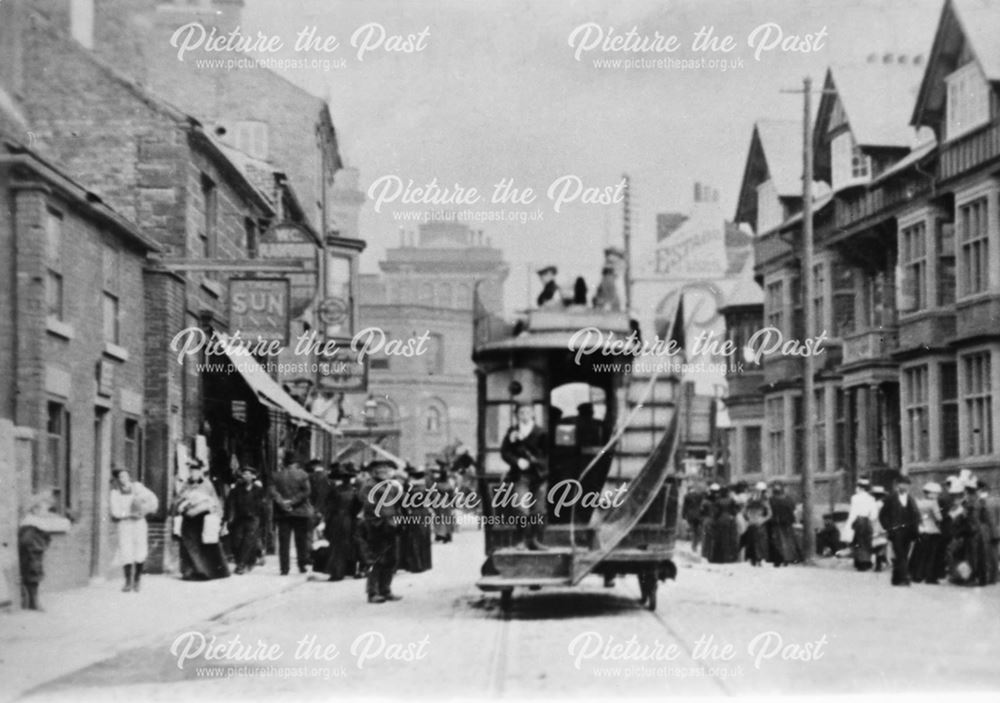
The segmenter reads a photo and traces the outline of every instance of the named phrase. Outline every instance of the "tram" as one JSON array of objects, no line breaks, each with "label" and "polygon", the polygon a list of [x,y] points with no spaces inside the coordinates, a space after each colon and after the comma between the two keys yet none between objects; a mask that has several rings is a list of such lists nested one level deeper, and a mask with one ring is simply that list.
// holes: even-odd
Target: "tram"
[{"label": "tram", "polygon": [[[589,573],[604,576],[607,585],[617,575],[634,574],[638,577],[642,604],[651,610],[656,608],[658,582],[677,576],[673,556],[679,516],[681,477],[674,458],[678,440],[680,379],[669,362],[643,374],[634,371],[631,357],[575,353],[571,344],[580,329],[591,329],[623,339],[634,330],[627,314],[582,307],[530,310],[513,324],[478,320],[473,353],[478,385],[478,482],[483,513],[486,557],[477,586],[483,591],[499,593],[502,609],[510,610],[515,589],[577,586]],[[546,431],[548,480],[547,523],[544,533],[545,550],[536,551],[513,547],[518,540],[517,508],[505,500],[511,487],[503,482],[509,468],[501,456],[501,443],[515,423],[516,407],[526,404],[534,409],[535,424]],[[679,304],[675,319],[684,317]]]}]

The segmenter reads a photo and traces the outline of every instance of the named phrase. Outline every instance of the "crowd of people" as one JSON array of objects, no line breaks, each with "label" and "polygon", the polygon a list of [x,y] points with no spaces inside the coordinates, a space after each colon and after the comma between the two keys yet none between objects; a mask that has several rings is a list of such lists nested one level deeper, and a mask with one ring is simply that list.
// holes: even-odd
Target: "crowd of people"
[{"label": "crowd of people", "polygon": [[[294,540],[298,572],[322,574],[330,581],[366,578],[368,602],[379,603],[400,599],[391,589],[392,576],[398,569],[418,574],[432,568],[431,542],[450,543],[456,527],[454,494],[474,463],[466,450],[451,464],[441,461],[430,471],[384,458],[358,468],[351,462],[329,464],[313,459],[303,466],[291,453],[285,456],[281,469],[269,477],[267,487],[252,466],[239,467],[232,485],[215,485],[201,460],[188,461],[186,476],[177,480],[169,512],[179,555],[180,577],[185,580],[209,580],[244,574],[261,565],[276,532],[280,574],[287,575],[291,569],[291,545]],[[113,562],[123,570],[125,592],[138,592],[149,549],[147,518],[160,510],[156,494],[118,467],[112,473],[108,508],[117,538]],[[18,539],[23,608],[41,610],[38,593],[44,574],[44,556],[53,534],[69,530],[69,520],[53,512],[54,496],[42,490],[32,500],[19,526]],[[406,498],[378,508],[382,493],[388,489]]]},{"label": "crowd of people", "polygon": [[859,480],[851,500],[847,523],[850,533],[848,545],[841,553],[852,557],[858,571],[880,570],[891,563],[893,585],[905,586],[913,582],[935,584],[943,580],[962,585],[988,586],[997,583],[1000,548],[1000,497],[991,494],[988,485],[967,471],[946,478],[946,490],[934,480],[923,484],[921,498],[911,495],[909,478],[904,476],[897,479],[892,493],[864,478]]},{"label": "crowd of people", "polygon": [[[818,556],[851,558],[857,571],[881,571],[891,566],[891,585],[936,584],[946,580],[956,584],[985,586],[997,583],[1000,548],[1000,497],[991,494],[988,485],[966,470],[945,480],[946,488],[933,481],[923,484],[921,497],[912,496],[909,476],[899,476],[890,491],[866,478],[859,479],[841,530],[834,511],[824,516],[822,528],[816,532],[816,549]],[[682,516],[688,527],[693,549],[711,563],[732,563],[744,559],[756,567],[768,561],[777,567],[802,561],[802,551],[796,531],[798,507],[780,482],[753,485],[741,482],[726,487],[714,482],[705,490],[698,484],[686,493],[682,506]]]},{"label": "crowd of people", "polygon": [[[233,562],[237,576],[263,564],[268,543],[267,526],[273,526],[277,537],[278,568],[283,576],[291,573],[292,543],[299,573],[323,574],[329,581],[366,577],[368,601],[376,604],[400,598],[391,591],[392,575],[398,570],[419,573],[431,569],[431,543],[450,543],[456,526],[452,507],[431,510],[427,503],[449,504],[460,475],[441,462],[431,471],[381,458],[358,468],[351,462],[335,462],[327,466],[315,459],[302,464],[290,454],[265,487],[253,467],[240,467],[236,482],[224,489],[221,497],[198,461],[191,462],[187,478],[178,485],[174,502],[175,534],[179,540],[181,577],[192,581],[229,577],[228,560]],[[384,490],[406,498],[378,506]],[[427,501],[423,496],[434,490],[444,497]]]},{"label": "crowd of people", "polygon": [[795,536],[795,503],[785,492],[783,484],[775,481],[770,488],[762,481],[751,487],[745,481],[728,486],[713,483],[705,490],[698,484],[686,493],[682,507],[682,517],[688,525],[693,550],[712,563],[729,563],[739,561],[742,556],[755,567],[769,561],[777,567],[801,561],[801,552]]},{"label": "crowd of people", "polygon": [[[351,462],[326,464],[312,459],[303,466],[293,455],[286,455],[281,470],[272,475],[266,489],[253,467],[245,466],[238,471],[238,479],[219,496],[200,462],[191,462],[187,478],[178,486],[174,506],[182,579],[203,580],[230,576],[227,557],[232,558],[237,576],[263,563],[268,542],[267,525],[275,527],[280,574],[287,575],[291,570],[291,547],[294,542],[297,569],[301,573],[323,574],[330,581],[365,577],[368,601],[376,604],[400,599],[391,589],[392,576],[398,569],[418,574],[432,568],[431,542],[450,543],[455,529],[454,509],[450,506],[460,474],[441,462],[431,471],[381,458],[358,468]],[[380,501],[386,490],[407,500]],[[432,491],[442,495],[433,500],[424,499]],[[432,510],[431,504],[444,506]]]}]

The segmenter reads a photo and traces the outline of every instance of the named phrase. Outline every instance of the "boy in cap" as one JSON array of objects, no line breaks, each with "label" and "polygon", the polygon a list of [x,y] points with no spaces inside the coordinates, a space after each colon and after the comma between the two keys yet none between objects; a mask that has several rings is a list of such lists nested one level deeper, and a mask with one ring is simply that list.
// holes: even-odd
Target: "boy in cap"
[{"label": "boy in cap", "polygon": [[360,531],[360,540],[365,562],[369,565],[366,586],[366,591],[369,603],[381,604],[390,601],[397,601],[402,598],[392,593],[391,586],[397,563],[397,507],[394,503],[378,504],[387,491],[401,491],[401,487],[392,485],[391,475],[395,469],[394,463],[387,460],[377,460],[367,466],[375,482],[361,497],[364,505]]},{"label": "boy in cap", "polygon": [[231,547],[236,564],[235,573],[242,574],[252,569],[257,560],[258,536],[265,509],[265,491],[256,479],[255,468],[245,465],[239,472],[239,478],[226,497],[225,514],[231,541]]}]

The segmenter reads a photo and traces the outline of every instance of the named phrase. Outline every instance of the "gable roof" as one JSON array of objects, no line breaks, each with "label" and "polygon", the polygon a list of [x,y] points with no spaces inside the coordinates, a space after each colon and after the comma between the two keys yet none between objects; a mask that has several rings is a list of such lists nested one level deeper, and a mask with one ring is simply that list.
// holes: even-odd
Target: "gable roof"
[{"label": "gable roof", "polygon": [[[892,147],[909,148],[915,145],[915,133],[908,120],[918,92],[924,68],[922,59],[896,53],[877,55],[867,63],[831,66],[827,71],[837,95],[823,95],[818,121],[824,113],[823,104],[829,101],[831,109],[837,98],[841,101],[852,134],[856,143],[863,147]],[[822,126],[817,122],[817,132]],[[827,117],[831,110],[824,110]]]},{"label": "gable roof", "polygon": [[801,195],[802,153],[802,126],[797,120],[759,120],[756,124],[756,131],[760,138],[770,178],[774,182],[779,197],[796,196]]},{"label": "gable roof", "polygon": [[754,125],[738,195],[734,221],[739,222],[756,222],[757,212],[757,187],[769,179],[773,181],[779,197],[798,197],[801,189],[800,183],[802,160],[801,146],[802,142],[802,125],[794,120],[758,120]]},{"label": "gable roof", "polygon": [[911,116],[911,124],[915,126],[931,126],[940,121],[946,100],[944,78],[956,69],[958,49],[964,41],[989,82],[1000,82],[1000,45],[996,42],[1000,33],[1000,10],[993,0],[947,0],[942,9],[934,37],[933,44]]}]

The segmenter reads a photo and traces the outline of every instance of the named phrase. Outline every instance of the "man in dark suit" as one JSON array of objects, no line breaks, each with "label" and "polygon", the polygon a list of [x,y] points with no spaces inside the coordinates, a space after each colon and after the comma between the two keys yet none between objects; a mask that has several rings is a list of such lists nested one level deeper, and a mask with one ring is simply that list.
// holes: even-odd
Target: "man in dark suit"
[{"label": "man in dark suit", "polygon": [[886,498],[879,513],[879,521],[886,532],[886,536],[892,547],[892,585],[910,585],[909,562],[911,548],[918,536],[921,519],[919,510],[913,497],[909,495],[910,478],[906,476],[900,476],[896,482],[896,492]]},{"label": "man in dark suit", "polygon": [[290,454],[286,454],[284,461],[284,468],[274,476],[270,490],[270,494],[275,506],[275,519],[278,527],[279,545],[279,558],[281,574],[288,575],[290,567],[290,538],[294,533],[297,560],[300,573],[305,573],[309,564],[310,546],[309,534],[312,524],[313,511],[310,501],[311,488],[308,474],[299,465],[298,461]]},{"label": "man in dark suit", "polygon": [[265,506],[265,495],[262,487],[256,479],[256,472],[252,467],[244,466],[240,471],[239,481],[233,485],[226,498],[225,513],[231,539],[231,547],[236,564],[235,574],[241,574],[251,569],[256,562],[260,526],[264,518]]},{"label": "man in dark suit", "polygon": [[[546,498],[548,487],[547,446],[547,436],[544,430],[535,424],[533,406],[529,403],[519,403],[516,410],[517,424],[509,430],[501,445],[501,458],[511,467],[504,480],[514,484],[519,506],[518,540],[515,547],[536,550],[546,550],[542,543],[547,509]],[[530,506],[525,506],[525,498],[530,495],[533,499]]]}]

